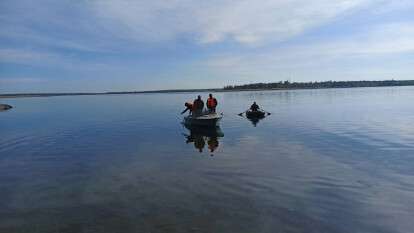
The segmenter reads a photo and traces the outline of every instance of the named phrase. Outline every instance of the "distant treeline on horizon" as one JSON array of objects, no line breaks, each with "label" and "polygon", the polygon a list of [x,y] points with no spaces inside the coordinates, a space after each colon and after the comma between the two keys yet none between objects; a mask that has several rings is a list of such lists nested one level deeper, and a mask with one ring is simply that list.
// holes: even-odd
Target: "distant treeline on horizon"
[{"label": "distant treeline on horizon", "polygon": [[328,88],[342,88],[365,87],[374,87],[397,86],[414,86],[414,80],[386,80],[384,81],[333,81],[311,82],[295,82],[283,81],[271,83],[256,83],[241,85],[229,85],[224,87],[224,90],[234,90],[257,89],[305,89]]},{"label": "distant treeline on horizon", "polygon": [[142,91],[130,91],[108,92],[95,92],[73,93],[28,93],[0,94],[0,98],[30,97],[41,97],[58,96],[81,95],[100,95],[123,94],[134,94],[157,93],[175,93],[198,92],[214,92],[231,91],[254,90],[266,90],[289,89],[308,89],[331,88],[342,88],[365,87],[374,87],[397,86],[414,86],[414,80],[388,80],[384,81],[334,81],[312,82],[293,82],[285,81],[270,83],[257,83],[241,85],[230,85],[223,88],[197,89],[182,89],[164,90]]}]

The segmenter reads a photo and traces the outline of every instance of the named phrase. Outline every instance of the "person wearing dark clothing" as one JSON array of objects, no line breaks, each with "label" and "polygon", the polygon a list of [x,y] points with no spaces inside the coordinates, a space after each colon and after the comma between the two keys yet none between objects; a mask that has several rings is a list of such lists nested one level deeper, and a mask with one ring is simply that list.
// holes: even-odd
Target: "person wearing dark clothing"
[{"label": "person wearing dark clothing", "polygon": [[204,108],[204,102],[202,100],[200,94],[196,100],[194,100],[193,105],[193,113],[196,115],[201,115]]},{"label": "person wearing dark clothing", "polygon": [[215,113],[217,104],[218,104],[217,99],[212,96],[212,94],[209,94],[209,98],[207,100],[207,107],[210,113]]},{"label": "person wearing dark clothing", "polygon": [[252,111],[258,111],[260,108],[255,101],[251,106],[250,109]]}]

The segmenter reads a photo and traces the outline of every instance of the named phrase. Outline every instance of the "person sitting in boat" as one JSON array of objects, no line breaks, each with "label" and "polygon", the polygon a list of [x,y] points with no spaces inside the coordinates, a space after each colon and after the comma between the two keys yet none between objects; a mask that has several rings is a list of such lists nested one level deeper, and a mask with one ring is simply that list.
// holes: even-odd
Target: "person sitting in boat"
[{"label": "person sitting in boat", "polygon": [[212,94],[209,94],[209,98],[207,100],[207,106],[209,113],[215,113],[216,111],[216,107],[218,103],[216,98],[213,97]]},{"label": "person sitting in boat", "polygon": [[255,112],[259,110],[260,109],[259,104],[258,106],[256,102],[255,102],[251,105],[250,110]]},{"label": "person sitting in boat", "polygon": [[193,114],[197,116],[202,114],[204,107],[204,102],[202,100],[200,94],[195,101],[194,99],[193,106]]},{"label": "person sitting in boat", "polygon": [[186,102],[184,106],[187,108],[185,110],[180,113],[183,114],[188,111],[189,111],[189,114],[192,114],[193,108],[193,104],[189,102]]}]

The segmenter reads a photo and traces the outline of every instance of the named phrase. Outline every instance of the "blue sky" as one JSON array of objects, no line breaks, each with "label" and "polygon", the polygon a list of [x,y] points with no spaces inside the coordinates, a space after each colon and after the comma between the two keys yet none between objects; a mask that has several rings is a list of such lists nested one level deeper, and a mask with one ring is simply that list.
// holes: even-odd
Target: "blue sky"
[{"label": "blue sky", "polygon": [[364,0],[263,0],[259,1],[243,0],[238,1],[222,0],[199,1],[187,0],[97,1],[1,0],[0,5],[0,93],[31,92],[124,91],[141,90],[220,87],[224,85],[287,80],[296,81],[414,79],[414,1]]}]

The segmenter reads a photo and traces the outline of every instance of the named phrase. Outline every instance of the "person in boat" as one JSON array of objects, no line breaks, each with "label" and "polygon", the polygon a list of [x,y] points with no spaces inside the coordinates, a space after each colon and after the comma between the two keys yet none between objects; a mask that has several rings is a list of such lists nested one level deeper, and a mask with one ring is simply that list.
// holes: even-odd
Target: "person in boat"
[{"label": "person in boat", "polygon": [[180,113],[183,114],[188,111],[189,111],[189,114],[192,114],[193,108],[193,104],[189,102],[187,102],[183,105],[187,108],[185,110]]},{"label": "person in boat", "polygon": [[259,104],[258,106],[256,102],[255,102],[251,105],[250,110],[255,112],[259,110],[260,109]]},{"label": "person in boat", "polygon": [[209,98],[207,100],[207,106],[209,113],[214,113],[216,112],[216,108],[218,103],[216,98],[214,98],[212,94],[209,94]]},{"label": "person in boat", "polygon": [[202,114],[204,107],[204,102],[202,100],[200,95],[199,94],[196,100],[194,100],[193,105],[193,115],[194,115],[198,116]]}]

